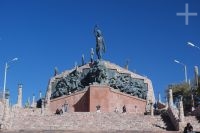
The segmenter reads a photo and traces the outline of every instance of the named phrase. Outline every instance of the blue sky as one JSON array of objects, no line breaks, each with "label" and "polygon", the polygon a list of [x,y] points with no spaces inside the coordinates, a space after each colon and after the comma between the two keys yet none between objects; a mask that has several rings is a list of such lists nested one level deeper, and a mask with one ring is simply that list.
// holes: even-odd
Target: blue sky
[{"label": "blue sky", "polygon": [[[11,63],[7,75],[7,88],[9,88],[11,95],[11,102],[15,104],[17,97],[17,84],[23,83],[23,101],[27,100],[28,97],[32,97],[33,93],[38,97],[40,89],[45,94],[49,79],[53,76],[55,66],[58,67],[59,72],[72,68],[75,62],[81,63],[81,55],[84,54],[87,61],[89,61],[90,52],[90,48],[95,48],[95,38],[93,32],[94,25],[98,24],[103,33],[106,45],[106,52],[102,57],[123,67],[127,59],[130,59],[129,68],[132,71],[136,71],[138,74],[145,75],[152,80],[156,96],[159,91],[163,98],[165,90],[170,83],[179,83],[184,81],[184,68],[179,64],[173,62],[174,58],[186,64],[188,71],[188,78],[193,79],[194,64],[199,66],[200,50],[194,48],[186,45],[188,41],[193,42],[195,45],[200,46],[200,0],[105,0],[98,1],[94,0],[28,0],[21,1],[9,0],[0,0],[0,88],[3,90],[3,83],[5,62],[9,61],[18,56],[18,61]],[[198,16],[189,17],[189,25],[185,25],[185,17],[180,16],[176,16],[176,13],[185,11],[185,5],[187,2],[189,6],[189,12],[197,12]]]}]

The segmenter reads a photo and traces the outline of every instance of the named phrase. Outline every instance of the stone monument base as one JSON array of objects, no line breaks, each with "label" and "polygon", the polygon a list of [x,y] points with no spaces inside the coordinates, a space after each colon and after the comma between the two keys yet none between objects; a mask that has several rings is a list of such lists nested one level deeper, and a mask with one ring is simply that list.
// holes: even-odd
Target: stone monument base
[{"label": "stone monument base", "polygon": [[55,113],[57,109],[61,109],[65,108],[64,111],[69,112],[118,112],[122,112],[122,109],[125,104],[126,109],[126,113],[127,112],[131,113],[144,114],[147,101],[128,94],[123,93],[108,86],[98,85],[91,85],[88,87],[89,88],[82,91],[77,92],[70,95],[63,96],[55,99],[50,100],[50,110]]}]

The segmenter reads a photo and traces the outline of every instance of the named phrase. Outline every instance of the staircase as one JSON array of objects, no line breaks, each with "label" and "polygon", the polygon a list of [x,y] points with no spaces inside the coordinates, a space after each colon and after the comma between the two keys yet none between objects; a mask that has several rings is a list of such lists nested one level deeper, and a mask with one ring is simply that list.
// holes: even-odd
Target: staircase
[{"label": "staircase", "polygon": [[166,131],[166,127],[165,124],[160,116],[151,116],[139,115],[128,113],[123,113],[125,114],[119,113],[100,113],[78,112],[76,113],[66,113],[62,115],[53,115],[55,114],[42,115],[34,114],[34,113],[24,116],[23,114],[21,115],[15,115],[15,116],[11,118],[10,125],[10,129],[15,130],[87,130],[97,131],[100,130],[125,130],[140,131],[144,131],[159,132]]}]

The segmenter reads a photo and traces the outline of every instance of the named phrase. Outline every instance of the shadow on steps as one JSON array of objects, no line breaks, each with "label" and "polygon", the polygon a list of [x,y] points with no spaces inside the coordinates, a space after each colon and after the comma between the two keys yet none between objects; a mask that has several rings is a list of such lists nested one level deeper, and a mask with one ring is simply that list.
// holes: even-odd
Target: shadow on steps
[{"label": "shadow on steps", "polygon": [[198,121],[199,124],[200,122],[200,115],[198,116],[196,116],[196,118]]},{"label": "shadow on steps", "polygon": [[166,110],[162,110],[161,113],[161,117],[164,122],[166,125],[166,130],[169,131],[176,131],[175,128],[171,122],[170,118]]}]

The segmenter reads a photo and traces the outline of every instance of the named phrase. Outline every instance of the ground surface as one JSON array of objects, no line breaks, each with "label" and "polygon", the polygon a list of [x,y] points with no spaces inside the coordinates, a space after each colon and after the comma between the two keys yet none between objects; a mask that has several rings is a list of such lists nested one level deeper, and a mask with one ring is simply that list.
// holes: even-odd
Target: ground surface
[{"label": "ground surface", "polygon": [[[142,131],[126,130],[110,130],[104,131],[106,130],[91,131],[87,130],[89,131],[83,130],[82,131],[76,130],[20,130],[18,131],[0,131],[2,133],[154,133],[156,132],[148,131]],[[175,131],[159,131],[156,133],[179,133],[181,132]]]}]

